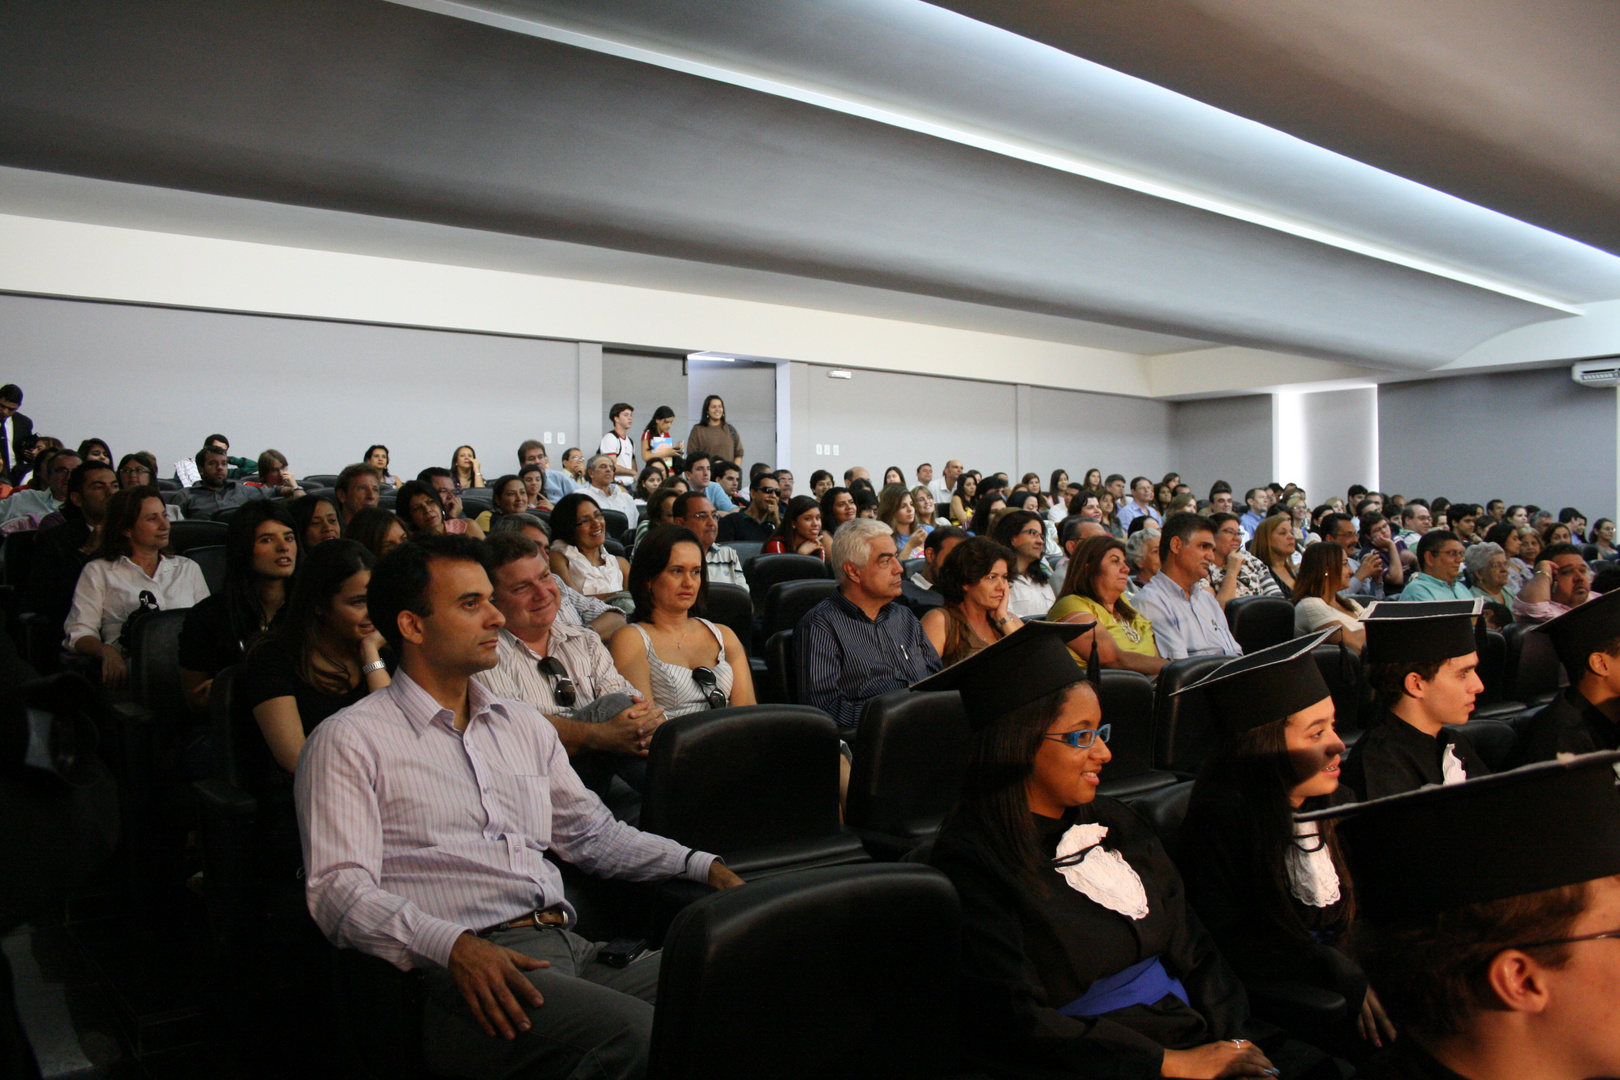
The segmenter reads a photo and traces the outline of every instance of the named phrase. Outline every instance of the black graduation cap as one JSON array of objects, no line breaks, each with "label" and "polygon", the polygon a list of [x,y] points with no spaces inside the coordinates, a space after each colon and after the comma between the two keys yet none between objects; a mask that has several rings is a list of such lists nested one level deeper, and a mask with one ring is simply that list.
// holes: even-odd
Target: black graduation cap
[{"label": "black graduation cap", "polygon": [[912,691],[960,691],[970,728],[977,730],[1013,710],[1088,677],[1076,663],[1065,642],[1095,627],[1096,623],[1029,621],[1024,626],[975,654],[911,686]]},{"label": "black graduation cap", "polygon": [[1466,905],[1511,897],[1620,874],[1620,800],[1615,770],[1620,750],[1568,757],[1446,786],[1432,786],[1398,795],[1297,816],[1300,821],[1334,819],[1362,910],[1377,920],[1419,919]]},{"label": "black graduation cap", "polygon": [[1362,657],[1365,663],[1426,663],[1446,660],[1480,651],[1475,632],[1475,619],[1483,610],[1483,598],[1468,600],[1426,601],[1378,601],[1369,606],[1361,617],[1367,640]]},{"label": "black graduation cap", "polygon": [[1310,652],[1338,628],[1334,627],[1229,660],[1198,681],[1178,690],[1177,694],[1203,689],[1212,709],[1227,735],[1235,736],[1291,715],[1332,696]]},{"label": "black graduation cap", "polygon": [[1586,670],[1587,658],[1605,643],[1620,636],[1620,589],[1603,595],[1594,594],[1590,600],[1533,629],[1550,637],[1561,661],[1573,679]]}]

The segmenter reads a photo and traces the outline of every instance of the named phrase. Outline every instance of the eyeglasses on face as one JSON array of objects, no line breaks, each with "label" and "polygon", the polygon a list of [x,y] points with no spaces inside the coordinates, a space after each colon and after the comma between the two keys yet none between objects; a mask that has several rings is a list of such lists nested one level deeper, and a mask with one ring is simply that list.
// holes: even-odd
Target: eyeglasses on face
[{"label": "eyeglasses on face", "polygon": [[1099,739],[1105,744],[1109,741],[1111,733],[1111,725],[1106,723],[1095,729],[1082,729],[1066,732],[1059,735],[1045,734],[1043,738],[1064,743],[1072,748],[1081,749],[1088,749]]},{"label": "eyeglasses on face", "polygon": [[718,687],[718,677],[716,672],[707,666],[692,669],[692,677],[699,690],[705,694],[710,708],[725,708],[729,703],[725,695]]},{"label": "eyeglasses on face", "polygon": [[571,708],[577,699],[577,694],[574,684],[560,660],[554,657],[545,657],[538,662],[538,671],[552,681],[554,698],[561,707]]},{"label": "eyeglasses on face", "polygon": [[1583,942],[1610,939],[1620,939],[1620,930],[1604,932],[1561,939],[1556,939],[1526,943],[1520,943],[1503,947],[1522,950],[1571,944]]}]

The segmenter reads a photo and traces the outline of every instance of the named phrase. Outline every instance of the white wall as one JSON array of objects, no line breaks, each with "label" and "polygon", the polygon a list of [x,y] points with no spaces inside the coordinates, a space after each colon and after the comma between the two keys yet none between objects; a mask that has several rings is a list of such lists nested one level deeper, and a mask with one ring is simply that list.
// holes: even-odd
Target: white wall
[{"label": "white wall", "polygon": [[1297,469],[1286,455],[1279,460],[1277,480],[1286,483],[1292,481],[1304,488],[1313,505],[1318,505],[1334,495],[1344,495],[1353,483],[1379,490],[1378,432],[1378,393],[1374,387],[1299,394],[1298,403],[1304,437],[1298,448]]},{"label": "white wall", "polygon": [[602,386],[596,418],[602,426],[593,444],[593,449],[610,426],[608,410],[621,401],[630,403],[636,413],[630,437],[638,446],[637,461],[641,464],[639,450],[641,434],[657,407],[667,405],[676,412],[671,432],[676,440],[684,440],[691,423],[687,400],[687,383],[683,358],[664,355],[652,355],[604,349],[602,359]]},{"label": "white wall", "polygon": [[1531,503],[1554,509],[1573,504],[1591,519],[1616,516],[1616,390],[1581,387],[1571,380],[1566,367],[1386,384],[1379,387],[1380,470],[1384,491],[1480,503],[1499,497],[1510,503]]},{"label": "white wall", "polygon": [[1270,395],[1243,396],[1173,403],[1170,423],[1175,459],[1170,468],[1177,469],[1199,498],[1205,498],[1215,480],[1226,480],[1235,490],[1240,503],[1245,489],[1262,485],[1273,479],[1273,402]]},{"label": "white wall", "polygon": [[[775,465],[777,457],[777,366],[773,364],[738,362],[709,362],[688,360],[687,365],[687,390],[688,412],[696,424],[704,399],[711,394],[719,394],[724,402],[726,419],[737,431],[745,450],[742,465],[745,488],[748,467],[757,460]],[[684,435],[689,432],[689,427],[681,429]]]},{"label": "white wall", "polygon": [[1142,473],[1156,480],[1177,465],[1172,432],[1173,407],[1166,402],[1039,388],[1025,388],[1030,400],[1028,448],[1020,455],[1019,472],[1034,471],[1047,483],[1053,470],[1063,468],[1078,482],[1089,468],[1098,467],[1106,476],[1117,471],[1129,477]]},{"label": "white wall", "polygon": [[251,458],[270,445],[287,455],[296,474],[334,472],[357,460],[374,441],[390,446],[394,471],[409,476],[430,465],[448,465],[454,447],[465,442],[478,450],[487,480],[516,468],[516,446],[546,430],[578,442],[579,345],[567,342],[0,295],[0,352],[6,359],[5,379],[21,385],[36,430],[74,444],[88,436],[102,437],[119,455],[142,448],[156,453],[166,475],[172,462],[195,453],[206,434],[219,430],[232,440],[233,453]]}]

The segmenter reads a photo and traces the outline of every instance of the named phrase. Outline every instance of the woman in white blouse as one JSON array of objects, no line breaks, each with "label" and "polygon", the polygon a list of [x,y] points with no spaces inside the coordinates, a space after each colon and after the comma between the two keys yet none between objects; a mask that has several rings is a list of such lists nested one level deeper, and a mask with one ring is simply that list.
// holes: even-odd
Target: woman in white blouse
[{"label": "woman in white blouse", "polygon": [[625,596],[625,584],[630,568],[627,560],[606,549],[606,521],[597,502],[584,492],[574,492],[558,501],[550,520],[553,538],[550,559],[552,571],[575,591],[613,604]]},{"label": "woman in white blouse", "polygon": [[669,719],[710,708],[755,704],[748,658],[731,628],[693,615],[707,598],[705,565],[698,537],[688,529],[668,526],[651,531],[637,546],[629,575],[629,589],[635,603],[629,625],[618,631],[609,644],[615,665],[645,698],[661,707]]},{"label": "woman in white blouse", "polygon": [[65,646],[74,652],[100,660],[103,685],[120,688],[128,678],[121,635],[127,618],[138,608],[149,605],[161,610],[189,608],[209,596],[209,590],[199,566],[187,558],[162,554],[169,542],[170,527],[165,506],[156,488],[143,486],[118,491],[109,501],[98,546],[80,576],[66,625]]},{"label": "woman in white blouse", "polygon": [[1299,570],[1293,594],[1295,606],[1295,635],[1301,635],[1338,626],[1339,634],[1333,639],[1360,653],[1365,643],[1365,632],[1360,621],[1363,609],[1355,601],[1338,595],[1349,587],[1351,574],[1345,551],[1337,542],[1319,541],[1306,548]]}]

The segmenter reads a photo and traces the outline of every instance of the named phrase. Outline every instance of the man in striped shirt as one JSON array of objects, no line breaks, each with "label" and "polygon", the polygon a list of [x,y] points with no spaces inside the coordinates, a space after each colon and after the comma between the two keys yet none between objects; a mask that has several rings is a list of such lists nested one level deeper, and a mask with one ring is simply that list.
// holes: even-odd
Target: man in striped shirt
[{"label": "man in striped shirt", "polygon": [[370,616],[402,659],[392,685],[321,723],[306,743],[294,778],[311,914],[331,941],[427,974],[423,1019],[424,1064],[433,1071],[474,1077],[543,1077],[644,1075],[658,967],[656,953],[619,967],[602,962],[601,946],[569,931],[576,917],[548,850],[591,873],[647,881],[680,876],[725,888],[742,883],[714,857],[619,823],[573,773],[555,728],[532,707],[496,698],[470,678],[494,665],[503,617],[492,603],[485,544],[464,537],[443,535],[399,546],[378,564],[369,588]]}]

